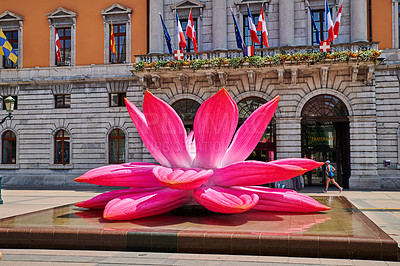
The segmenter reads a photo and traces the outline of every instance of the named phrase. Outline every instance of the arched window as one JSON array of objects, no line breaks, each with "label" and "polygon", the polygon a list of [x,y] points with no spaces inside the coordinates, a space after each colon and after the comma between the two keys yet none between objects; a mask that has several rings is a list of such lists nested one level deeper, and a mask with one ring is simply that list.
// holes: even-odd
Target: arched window
[{"label": "arched window", "polygon": [[[256,147],[252,154],[246,159],[250,160],[269,161],[276,159],[276,148],[275,143],[276,127],[275,120],[272,118],[268,126],[260,140],[259,144]],[[238,104],[239,118],[239,126],[244,123],[245,120],[258,108],[267,102],[264,99],[255,97],[250,97],[240,101]]]},{"label": "arched window", "polygon": [[16,162],[16,137],[15,133],[9,130],[5,132],[4,132],[2,136],[2,163],[5,164],[15,164]]},{"label": "arched window", "polygon": [[125,161],[125,133],[120,129],[115,129],[110,132],[109,139],[109,163],[111,164],[115,164],[124,163]]},{"label": "arched window", "polygon": [[177,113],[182,120],[185,127],[188,132],[189,133],[192,129],[193,131],[193,125],[195,116],[200,105],[199,103],[193,100],[189,99],[183,99],[176,102],[172,105],[172,107]]},{"label": "arched window", "polygon": [[55,160],[54,164],[69,164],[70,162],[70,137],[67,131],[63,130],[59,130],[55,135],[55,157],[54,155]]},{"label": "arched window", "polygon": [[338,98],[334,96],[330,95],[319,95],[310,99],[304,107],[301,114],[303,118],[322,118],[333,117],[338,118],[342,117],[343,118],[348,116],[348,112],[346,107],[344,103]]}]

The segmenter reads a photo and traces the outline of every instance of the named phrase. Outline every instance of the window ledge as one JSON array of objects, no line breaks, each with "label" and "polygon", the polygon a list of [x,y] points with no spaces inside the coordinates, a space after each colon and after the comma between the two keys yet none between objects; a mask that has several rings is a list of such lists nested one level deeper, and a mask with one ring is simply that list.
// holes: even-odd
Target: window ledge
[{"label": "window ledge", "polygon": [[73,169],[73,164],[64,164],[66,165],[60,164],[49,164],[49,169],[56,170],[62,170]]},{"label": "window ledge", "polygon": [[20,168],[18,163],[16,164],[0,164],[0,169],[10,169],[10,170],[14,169],[18,169]]}]

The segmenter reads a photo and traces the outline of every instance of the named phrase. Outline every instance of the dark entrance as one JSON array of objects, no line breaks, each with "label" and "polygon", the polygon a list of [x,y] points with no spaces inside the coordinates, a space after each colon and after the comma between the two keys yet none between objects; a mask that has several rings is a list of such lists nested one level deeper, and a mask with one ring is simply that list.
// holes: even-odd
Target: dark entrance
[{"label": "dark entrance", "polygon": [[[335,174],[337,182],[348,189],[348,185],[350,174],[350,153],[348,113],[347,108],[341,100],[331,95],[320,95],[314,97],[307,102],[302,111],[302,156],[324,162],[329,159],[331,163],[336,169]],[[325,170],[325,166],[306,173],[305,182],[308,185],[324,185],[326,181]]]},{"label": "dark entrance", "polygon": [[[276,159],[276,146],[275,142],[276,130],[276,124],[274,119],[271,119],[269,124],[260,141],[250,156],[245,160],[254,160],[268,162]],[[265,99],[254,97],[250,97],[239,101],[238,106],[239,116],[238,129],[244,122],[257,108],[266,103]]]}]

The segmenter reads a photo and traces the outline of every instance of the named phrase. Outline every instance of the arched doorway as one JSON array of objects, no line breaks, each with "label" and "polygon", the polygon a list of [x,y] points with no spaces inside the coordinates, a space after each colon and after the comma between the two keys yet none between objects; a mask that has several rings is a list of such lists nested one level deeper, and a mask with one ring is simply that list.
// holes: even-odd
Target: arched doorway
[{"label": "arched doorway", "polygon": [[172,107],[177,113],[183,122],[184,125],[187,132],[188,133],[193,130],[193,127],[195,116],[200,105],[199,103],[193,100],[189,99],[183,99],[178,101],[171,105]]},{"label": "arched doorway", "polygon": [[[330,95],[319,95],[310,99],[303,108],[301,113],[302,119],[301,123],[302,127],[302,156],[324,162],[329,159],[336,169],[335,175],[339,184],[347,188],[350,175],[350,157],[349,128],[348,111],[344,103],[337,97]],[[324,185],[326,181],[325,170],[325,166],[306,173],[305,181],[307,185]]]},{"label": "arched doorway", "polygon": [[[276,159],[276,146],[275,142],[276,130],[276,124],[274,119],[271,120],[259,143],[258,144],[251,155],[246,160],[271,161]],[[240,127],[244,122],[257,108],[266,103],[264,99],[256,97],[250,97],[242,100],[237,104],[238,106],[239,116],[238,127]]]}]

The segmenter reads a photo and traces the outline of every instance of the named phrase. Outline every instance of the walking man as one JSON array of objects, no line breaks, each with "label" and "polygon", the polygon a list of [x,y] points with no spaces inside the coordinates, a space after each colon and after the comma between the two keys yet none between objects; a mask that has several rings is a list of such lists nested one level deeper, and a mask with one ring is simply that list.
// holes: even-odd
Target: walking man
[{"label": "walking man", "polygon": [[340,192],[342,192],[343,188],[339,186],[339,184],[335,181],[334,177],[334,173],[333,173],[336,169],[331,165],[329,160],[328,160],[324,163],[326,164],[326,168],[325,170],[327,179],[326,182],[326,188],[322,191],[325,193],[327,193],[329,185],[330,181],[331,182],[336,186],[338,187]]}]

